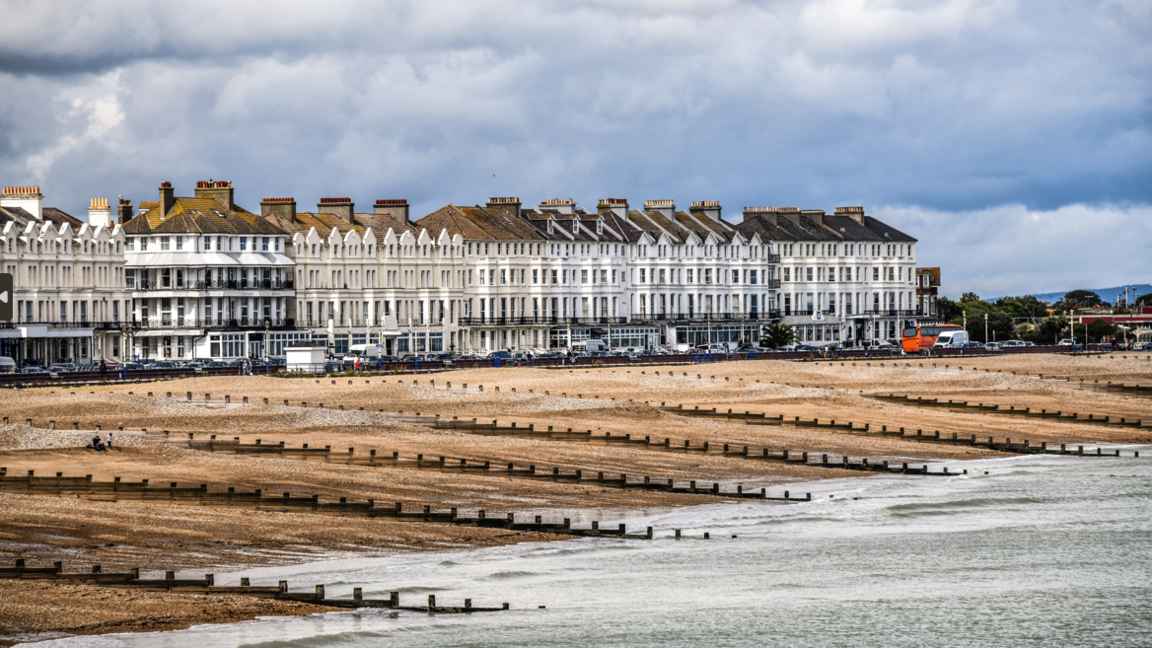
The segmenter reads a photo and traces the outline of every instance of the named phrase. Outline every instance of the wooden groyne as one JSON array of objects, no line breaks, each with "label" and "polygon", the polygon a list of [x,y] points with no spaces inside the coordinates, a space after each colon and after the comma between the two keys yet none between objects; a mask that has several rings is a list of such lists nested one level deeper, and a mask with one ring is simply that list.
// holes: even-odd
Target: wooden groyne
[{"label": "wooden groyne", "polygon": [[1050,411],[1043,409],[1035,411],[1031,408],[1017,408],[1013,406],[1006,407],[996,404],[973,403],[966,401],[943,400],[932,398],[914,397],[907,395],[890,394],[885,395],[881,394],[870,396],[875,399],[907,405],[953,409],[983,413],[1028,417],[1051,421],[1152,430],[1152,424],[1144,424],[1142,419],[1130,420],[1126,418],[1109,415],[1081,414],[1076,412]]},{"label": "wooden groyne", "polygon": [[56,561],[51,566],[29,567],[24,558],[17,558],[13,567],[0,567],[0,579],[73,583],[80,583],[140,591],[249,596],[266,599],[301,601],[323,606],[341,608],[379,608],[432,613],[464,613],[501,611],[510,609],[510,604],[504,603],[498,607],[473,607],[471,599],[465,599],[462,606],[441,606],[436,604],[436,597],[430,594],[427,606],[406,606],[401,604],[398,592],[390,592],[390,599],[364,599],[361,588],[354,588],[352,599],[327,599],[325,585],[316,585],[313,592],[290,592],[287,580],[280,580],[276,586],[251,586],[248,578],[241,578],[239,584],[231,586],[217,585],[214,574],[205,574],[204,579],[175,579],[175,571],[167,571],[164,579],[141,579],[139,567],[123,572],[103,572],[101,565],[92,565],[89,571],[64,572],[64,562]]},{"label": "wooden groyne", "polygon": [[631,435],[595,434],[591,431],[555,430],[553,425],[540,430],[533,425],[519,426],[514,422],[507,426],[500,426],[496,418],[490,424],[476,420],[462,421],[455,417],[451,420],[442,419],[424,420],[424,424],[443,429],[453,429],[475,434],[535,438],[607,445],[621,445],[659,452],[712,453],[732,458],[756,461],[774,461],[815,468],[831,468],[849,470],[942,476],[953,476],[966,473],[951,472],[945,467],[942,472],[929,472],[929,461],[918,466],[905,462],[893,466],[889,460],[862,458],[854,462],[850,456],[788,449],[776,450],[729,443],[693,443],[689,440],[655,439],[649,435],[642,438]]},{"label": "wooden groyne", "polygon": [[457,508],[435,511],[427,504],[421,509],[406,509],[400,501],[391,506],[377,506],[375,500],[370,499],[365,502],[350,502],[347,497],[339,497],[337,501],[320,501],[320,495],[296,495],[286,492],[279,496],[261,490],[239,492],[232,486],[225,490],[211,489],[204,483],[197,487],[179,486],[177,482],[169,482],[168,486],[154,484],[147,480],[127,482],[116,477],[111,481],[95,481],[91,475],[66,477],[59,471],[53,476],[36,476],[33,470],[22,476],[7,475],[7,468],[0,467],[0,491],[31,495],[55,496],[105,502],[138,501],[171,504],[245,508],[267,512],[287,512],[348,517],[386,518],[404,521],[461,525],[573,536],[612,536],[630,539],[651,539],[652,530],[649,526],[643,534],[628,533],[625,524],[602,528],[598,521],[593,521],[590,528],[574,528],[568,518],[559,523],[546,523],[537,515],[532,522],[518,521],[513,513],[490,517],[484,509],[479,509],[475,518],[460,515]]},{"label": "wooden groyne", "polygon": [[786,490],[783,497],[769,496],[765,488],[746,490],[742,484],[737,485],[735,490],[724,490],[719,482],[707,482],[703,479],[691,480],[664,479],[647,476],[578,469],[565,471],[558,467],[549,469],[511,462],[427,455],[401,456],[399,452],[379,452],[375,449],[357,452],[355,447],[349,447],[346,451],[334,450],[329,446],[310,448],[308,443],[296,448],[282,442],[267,444],[258,439],[254,444],[241,444],[238,437],[230,440],[216,440],[214,434],[212,439],[179,442],[192,450],[275,457],[289,459],[374,467],[436,471],[450,473],[477,474],[609,487],[728,498],[759,499],[781,501],[806,501],[810,498],[790,497]]}]

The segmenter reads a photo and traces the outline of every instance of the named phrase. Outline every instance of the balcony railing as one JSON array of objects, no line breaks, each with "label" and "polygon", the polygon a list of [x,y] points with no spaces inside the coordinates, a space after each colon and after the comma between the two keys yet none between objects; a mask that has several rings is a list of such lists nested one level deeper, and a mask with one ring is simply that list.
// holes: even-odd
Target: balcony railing
[{"label": "balcony railing", "polygon": [[279,281],[273,280],[260,280],[186,281],[182,283],[137,279],[127,283],[127,288],[136,292],[157,291],[202,290],[294,290],[294,280]]},{"label": "balcony railing", "polygon": [[[268,318],[256,317],[225,319],[197,319],[189,317],[181,318],[166,318],[162,316],[141,317],[131,323],[133,330],[193,329],[265,329],[265,318],[270,322],[269,328],[279,330],[296,328],[294,318]],[[112,328],[117,329],[121,328],[120,324],[115,324]]]}]

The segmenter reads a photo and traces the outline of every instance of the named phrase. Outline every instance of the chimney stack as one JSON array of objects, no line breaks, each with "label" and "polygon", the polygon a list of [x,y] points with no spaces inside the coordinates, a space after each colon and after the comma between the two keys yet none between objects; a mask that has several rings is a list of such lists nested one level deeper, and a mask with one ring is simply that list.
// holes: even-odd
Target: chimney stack
[{"label": "chimney stack", "polygon": [[226,211],[230,212],[234,210],[233,189],[231,181],[198,181],[195,193],[195,197],[200,198],[213,199],[219,202],[226,207]]},{"label": "chimney stack", "polygon": [[88,222],[91,227],[100,227],[111,228],[113,224],[109,202],[106,197],[93,197],[90,201],[90,206],[88,210]]},{"label": "chimney stack", "polygon": [[126,223],[133,218],[133,208],[130,200],[121,198],[120,197],[118,207],[119,215],[118,222],[122,224]]},{"label": "chimney stack", "polygon": [[622,218],[627,218],[629,208],[627,199],[619,198],[607,198],[598,200],[598,213],[602,214],[607,212],[611,212]]},{"label": "chimney stack", "polygon": [[290,222],[295,222],[296,218],[296,204],[294,198],[290,197],[281,197],[279,198],[264,198],[261,202],[261,217],[267,217],[275,212]]},{"label": "chimney stack", "polygon": [[758,207],[745,207],[743,214],[743,221],[746,222],[755,218],[759,218],[773,225],[777,225],[780,208],[768,206],[760,206]]},{"label": "chimney stack", "polygon": [[160,186],[159,215],[161,219],[165,218],[174,205],[174,191],[172,185],[169,181],[163,181]]},{"label": "chimney stack", "polygon": [[721,207],[719,201],[697,201],[691,203],[690,210],[691,213],[702,213],[706,216],[715,221],[721,221]]},{"label": "chimney stack", "polygon": [[332,213],[349,224],[353,224],[354,205],[350,197],[335,197],[333,198],[321,198],[317,210],[318,213]]},{"label": "chimney stack", "polygon": [[675,214],[675,205],[673,200],[650,200],[645,201],[644,210],[658,212],[669,218],[674,218]]},{"label": "chimney stack", "polygon": [[387,216],[406,225],[410,224],[409,206],[406,199],[379,199],[375,201],[374,209],[374,213]]},{"label": "chimney stack", "polygon": [[496,208],[503,209],[513,217],[519,217],[521,209],[521,200],[517,197],[490,197],[486,205],[489,208]]},{"label": "chimney stack", "polygon": [[851,218],[863,226],[864,216],[864,208],[861,206],[846,206],[844,207],[837,207],[835,210],[835,216],[846,216]]},{"label": "chimney stack", "polygon": [[540,203],[540,208],[545,209],[553,210],[561,214],[574,214],[576,205],[573,199],[554,198],[545,200]]},{"label": "chimney stack", "polygon": [[30,214],[37,220],[43,220],[42,204],[43,197],[38,186],[21,186],[17,187],[4,187],[0,193],[0,207],[11,207],[22,208]]},{"label": "chimney stack", "polygon": [[801,214],[818,224],[823,227],[825,214],[824,210],[802,210]]}]

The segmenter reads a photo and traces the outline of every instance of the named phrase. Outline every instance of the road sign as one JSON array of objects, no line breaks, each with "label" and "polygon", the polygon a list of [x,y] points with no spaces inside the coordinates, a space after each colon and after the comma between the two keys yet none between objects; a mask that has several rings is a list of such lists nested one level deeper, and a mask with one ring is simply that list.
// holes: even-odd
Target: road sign
[{"label": "road sign", "polygon": [[10,274],[0,274],[0,321],[11,321],[13,318],[13,276]]}]

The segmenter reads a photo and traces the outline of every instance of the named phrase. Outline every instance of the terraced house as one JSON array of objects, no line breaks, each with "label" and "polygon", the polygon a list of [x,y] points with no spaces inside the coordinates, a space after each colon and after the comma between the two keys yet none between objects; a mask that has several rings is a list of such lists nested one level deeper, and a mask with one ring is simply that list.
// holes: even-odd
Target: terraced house
[{"label": "terraced house", "polygon": [[198,181],[193,197],[176,197],[170,183],[161,184],[158,201],[142,203],[135,218],[128,200],[117,207],[123,225],[115,226],[106,200],[94,198],[88,225],[58,210],[42,209],[36,188],[6,188],[0,214],[5,221],[0,257],[18,278],[18,326],[0,330],[6,354],[41,361],[129,356],[174,359],[283,356],[285,345],[303,339],[322,341],[337,355],[358,344],[379,344],[388,355],[473,351],[566,349],[590,339],[609,340],[612,348],[685,350],[694,346],[757,343],[765,323],[782,322],[796,328],[799,342],[817,345],[896,341],[901,328],[916,322],[924,302],[916,297],[915,239],[865,214],[862,207],[840,207],[832,214],[793,207],[746,207],[741,223],[727,222],[717,201],[694,201],[686,212],[669,200],[650,200],[634,211],[624,198],[605,198],[591,212],[569,198],[554,198],[526,207],[514,197],[491,198],[481,206],[448,205],[414,222],[406,199],[377,199],[371,212],[357,212],[351,198],[321,198],[314,212],[298,212],[294,198],[265,198],[257,215],[235,204],[230,181]]},{"label": "terraced house", "polygon": [[335,354],[346,353],[352,344],[381,344],[387,354],[429,353],[465,349],[467,343],[460,337],[459,316],[463,307],[463,244],[459,238],[448,235],[443,229],[427,230],[411,222],[406,199],[378,199],[371,213],[356,213],[351,198],[322,198],[314,213],[297,212],[294,198],[265,198],[260,209],[267,222],[290,235],[287,251],[296,268],[295,314],[299,325],[310,332],[314,340],[326,342]]},{"label": "terraced house", "polygon": [[[103,358],[118,359],[122,353],[120,326],[129,320],[130,300],[124,288],[124,236],[120,226],[116,224],[107,198],[92,198],[87,223],[58,209],[44,206],[39,186],[3,187],[0,201],[0,271],[12,275],[14,320],[0,323],[0,354],[14,359],[18,365],[46,366],[55,363],[93,364]],[[126,213],[131,213],[131,205],[126,205]]]},{"label": "terraced house", "polygon": [[883,341],[900,342],[900,330],[906,325],[913,325],[922,314],[916,301],[915,256],[915,239],[866,214],[863,207],[838,207],[832,216],[821,210],[801,210],[796,207],[753,207],[745,209],[740,229],[772,241],[780,256],[780,322],[795,327],[798,341],[817,346],[839,343],[850,345]]},{"label": "terraced house", "polygon": [[285,251],[286,232],[234,203],[231,181],[198,181],[193,197],[177,197],[170,182],[161,183],[158,201],[141,203],[139,214],[123,225],[125,239],[125,283],[132,296],[133,325],[131,333],[133,352],[137,357],[167,359],[264,357],[266,353],[281,356],[283,344],[309,336],[306,330],[298,330],[289,310],[294,297],[293,263]]}]

